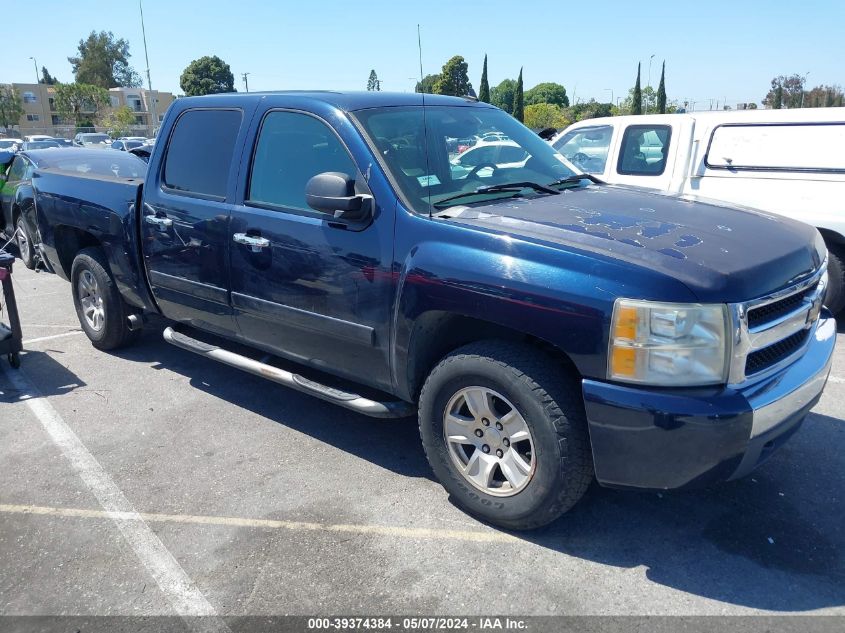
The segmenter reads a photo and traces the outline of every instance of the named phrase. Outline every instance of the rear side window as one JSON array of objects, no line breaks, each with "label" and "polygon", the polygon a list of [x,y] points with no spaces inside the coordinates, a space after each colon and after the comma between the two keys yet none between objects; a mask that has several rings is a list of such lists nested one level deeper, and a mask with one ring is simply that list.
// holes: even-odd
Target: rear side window
[{"label": "rear side window", "polygon": [[663,174],[665,169],[668,151],[671,138],[671,127],[666,125],[631,125],[624,131],[617,168],[618,174],[631,175],[656,176]]},{"label": "rear side window", "polygon": [[796,124],[775,124],[723,125],[716,128],[712,135],[706,157],[706,165],[711,168],[783,171],[797,170],[804,171],[845,171],[841,153],[845,144],[845,123]]},{"label": "rear side window", "polygon": [[357,169],[344,146],[332,130],[323,122],[311,116],[299,113],[278,111],[269,113],[263,122],[256,147],[249,188],[249,201],[280,207],[308,210],[305,195],[306,184],[313,176],[325,172],[342,172],[355,179]]},{"label": "rear side window", "polygon": [[171,135],[165,156],[164,185],[169,189],[199,196],[224,200],[226,192],[235,143],[241,123],[242,113],[237,110],[189,110],[180,116]]}]

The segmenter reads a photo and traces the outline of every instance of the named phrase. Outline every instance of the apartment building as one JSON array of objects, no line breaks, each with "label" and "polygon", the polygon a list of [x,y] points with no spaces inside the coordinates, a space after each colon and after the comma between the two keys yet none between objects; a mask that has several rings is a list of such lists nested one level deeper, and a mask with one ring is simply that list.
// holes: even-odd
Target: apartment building
[{"label": "apartment building", "polygon": [[[14,132],[21,135],[42,134],[71,138],[76,132],[73,124],[63,121],[56,111],[54,104],[55,87],[44,84],[25,84],[13,83],[11,85],[21,97],[24,112]],[[152,136],[162,120],[165,112],[174,99],[173,94],[168,92],[151,91],[141,88],[132,88],[118,87],[109,90],[110,108],[116,109],[126,105],[135,113],[135,124],[132,129],[133,135]],[[100,125],[96,125],[96,131],[107,131]]]}]

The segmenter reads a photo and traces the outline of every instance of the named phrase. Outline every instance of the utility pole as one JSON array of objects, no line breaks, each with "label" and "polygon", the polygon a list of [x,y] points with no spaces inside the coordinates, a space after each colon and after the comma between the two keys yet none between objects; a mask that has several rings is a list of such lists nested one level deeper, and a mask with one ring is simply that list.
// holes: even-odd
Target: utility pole
[{"label": "utility pole", "polygon": [[801,87],[802,91],[800,108],[801,106],[803,109],[804,101],[805,90],[804,90],[807,78],[811,71],[807,71],[804,76],[803,79]]},{"label": "utility pole", "polygon": [[[656,54],[652,54],[649,59],[648,82],[648,87],[650,90],[650,80],[651,66],[653,58]],[[648,94],[647,92],[646,101],[645,114],[649,113],[648,112],[648,105],[649,99]]]},{"label": "utility pole", "polygon": [[613,104],[614,102],[614,93],[612,88],[606,88],[608,89],[604,89],[604,91],[610,91],[611,93],[611,102],[609,103]]},{"label": "utility pole", "polygon": [[156,99],[152,89],[146,38],[143,13],[142,0],[139,0],[139,5],[141,21],[143,42],[145,51],[146,71],[148,82],[151,126],[154,137],[155,135],[158,121],[157,114]]},{"label": "utility pole", "polygon": [[33,60],[35,69],[36,71],[36,84],[40,83],[40,76],[39,74],[37,62],[34,57],[30,56],[29,59]]},{"label": "utility pole", "polygon": [[248,80],[248,75],[252,73],[247,72],[243,72],[245,73],[242,73],[242,77],[245,84],[245,88],[247,93],[249,93]]}]

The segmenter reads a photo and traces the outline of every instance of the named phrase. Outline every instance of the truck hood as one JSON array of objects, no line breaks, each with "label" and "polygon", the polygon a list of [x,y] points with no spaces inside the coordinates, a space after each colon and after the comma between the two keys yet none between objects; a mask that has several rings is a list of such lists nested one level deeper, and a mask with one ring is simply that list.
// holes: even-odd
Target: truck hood
[{"label": "truck hood", "polygon": [[441,213],[452,221],[508,234],[514,237],[613,258],[658,272],[681,281],[703,302],[737,302],[756,298],[792,284],[818,270],[826,254],[823,241],[814,227],[786,218],[755,210],[721,205],[628,186],[603,185],[566,189],[561,194],[498,201],[483,205],[453,207]]}]

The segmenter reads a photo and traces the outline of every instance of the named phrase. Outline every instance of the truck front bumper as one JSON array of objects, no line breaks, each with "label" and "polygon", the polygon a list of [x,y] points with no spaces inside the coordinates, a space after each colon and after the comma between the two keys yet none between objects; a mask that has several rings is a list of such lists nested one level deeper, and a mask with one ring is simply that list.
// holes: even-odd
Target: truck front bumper
[{"label": "truck front bumper", "polygon": [[836,337],[836,321],[824,310],[805,354],[786,368],[762,380],[738,387],[678,390],[635,387],[584,379],[582,386],[597,479],[603,486],[628,488],[669,489],[700,486],[744,476],[763,462],[798,429],[810,409],[818,402],[830,371]]}]

